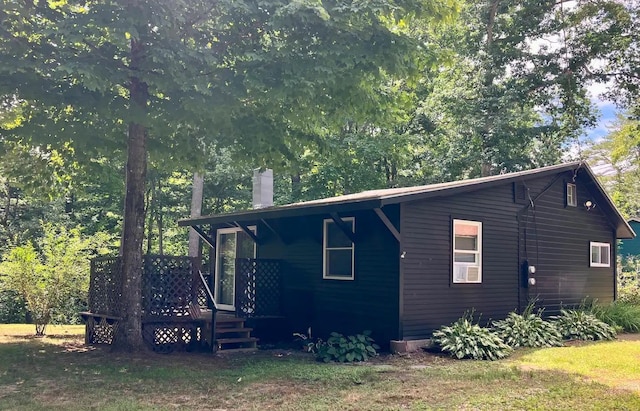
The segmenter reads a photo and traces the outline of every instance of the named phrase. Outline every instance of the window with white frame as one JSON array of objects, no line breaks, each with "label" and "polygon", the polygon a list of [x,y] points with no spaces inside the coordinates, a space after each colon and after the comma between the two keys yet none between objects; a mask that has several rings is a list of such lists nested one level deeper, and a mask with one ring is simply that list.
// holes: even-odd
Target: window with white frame
[{"label": "window with white frame", "polygon": [[575,184],[571,183],[567,183],[566,186],[566,202],[567,206],[576,207],[577,207],[577,189]]},{"label": "window with white frame", "polygon": [[[325,219],[323,229],[323,279],[354,280],[354,244],[351,240],[337,224],[331,219]],[[355,232],[355,219],[352,217],[342,219],[347,228],[351,228],[351,232]]]},{"label": "window with white frame", "polygon": [[610,267],[610,243],[590,242],[590,267]]},{"label": "window with white frame", "polygon": [[482,222],[461,220],[453,219],[453,283],[482,283]]}]

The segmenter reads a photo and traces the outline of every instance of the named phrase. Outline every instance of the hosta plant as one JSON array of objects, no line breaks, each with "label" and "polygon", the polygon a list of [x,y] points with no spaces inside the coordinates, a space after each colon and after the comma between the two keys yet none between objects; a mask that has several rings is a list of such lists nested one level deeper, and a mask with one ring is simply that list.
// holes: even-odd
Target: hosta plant
[{"label": "hosta plant", "polygon": [[610,340],[616,338],[616,332],[614,328],[604,322],[599,320],[593,315],[582,310],[572,310],[562,309],[560,315],[551,317],[560,332],[565,339],[590,340]]},{"label": "hosta plant", "polygon": [[508,345],[513,348],[524,347],[550,347],[562,345],[562,336],[554,324],[551,322],[543,320],[541,316],[542,311],[534,312],[534,305],[532,303],[527,306],[522,314],[513,312],[509,313],[506,319],[493,322],[493,331]]},{"label": "hosta plant", "polygon": [[346,336],[336,332],[332,332],[326,342],[321,340],[316,343],[315,350],[317,360],[327,362],[333,361],[342,362],[352,362],[365,361],[369,358],[377,355],[377,352],[380,348],[370,336],[370,331],[366,330],[361,334]]},{"label": "hosta plant", "polygon": [[507,357],[512,351],[511,347],[504,343],[500,337],[489,329],[480,326],[474,322],[471,314],[466,314],[449,326],[444,326],[433,333],[433,341],[442,351],[447,353],[456,358],[461,359],[465,358],[486,360],[495,360]]}]

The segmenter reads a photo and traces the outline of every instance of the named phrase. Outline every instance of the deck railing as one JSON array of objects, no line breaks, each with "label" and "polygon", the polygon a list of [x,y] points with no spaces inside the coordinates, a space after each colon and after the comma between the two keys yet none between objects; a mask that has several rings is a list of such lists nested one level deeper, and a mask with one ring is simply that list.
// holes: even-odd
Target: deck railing
[{"label": "deck railing", "polygon": [[[215,313],[212,311],[212,318],[207,320],[193,317],[190,311],[195,301],[204,307],[209,307],[208,298],[201,281],[199,271],[201,265],[199,259],[191,257],[156,255],[147,255],[143,257],[141,294],[143,339],[155,350],[160,351],[184,349],[207,340],[206,332],[202,327],[203,323],[215,324]],[[87,321],[87,342],[110,344],[114,336],[122,313],[121,294],[123,279],[120,257],[102,257],[92,260],[91,265],[90,286],[88,304],[89,311],[84,313]],[[207,342],[215,348],[215,344],[209,337]]]}]

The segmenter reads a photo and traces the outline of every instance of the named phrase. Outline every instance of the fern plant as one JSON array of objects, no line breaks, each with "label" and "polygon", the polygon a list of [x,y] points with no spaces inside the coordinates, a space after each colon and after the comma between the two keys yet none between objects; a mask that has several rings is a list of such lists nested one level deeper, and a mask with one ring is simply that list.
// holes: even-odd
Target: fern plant
[{"label": "fern plant", "polygon": [[467,358],[485,360],[495,360],[507,357],[511,353],[512,349],[506,344],[502,340],[498,335],[487,328],[482,327],[474,323],[471,315],[467,313],[451,325],[442,327],[433,333],[433,342],[438,345],[443,352],[447,352],[452,356],[459,359]]},{"label": "fern plant", "polygon": [[509,313],[506,319],[493,322],[493,331],[508,345],[513,348],[524,347],[553,347],[562,345],[562,336],[554,324],[550,322],[543,320],[541,316],[542,310],[534,312],[534,303],[530,303],[521,314],[514,312]]},{"label": "fern plant", "polygon": [[613,340],[616,336],[616,332],[614,328],[604,322],[597,319],[594,315],[582,310],[570,310],[562,309],[560,315],[551,317],[563,337],[567,339],[590,340]]}]

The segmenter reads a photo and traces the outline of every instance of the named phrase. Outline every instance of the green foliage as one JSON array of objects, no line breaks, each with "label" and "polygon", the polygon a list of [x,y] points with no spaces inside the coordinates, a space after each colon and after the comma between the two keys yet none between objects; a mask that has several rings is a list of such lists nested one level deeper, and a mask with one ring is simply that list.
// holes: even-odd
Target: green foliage
[{"label": "green foliage", "polygon": [[580,308],[593,315],[601,321],[620,331],[635,333],[640,332],[640,306],[632,303],[618,300],[608,304],[600,304],[596,301],[584,305]]},{"label": "green foliage", "polygon": [[5,276],[2,283],[6,290],[10,290],[23,298],[36,326],[36,334],[43,335],[47,324],[53,321],[69,321],[73,314],[86,299],[89,280],[89,259],[93,254],[107,251],[107,236],[97,235],[91,238],[83,237],[78,228],[68,229],[64,226],[42,223],[43,236],[36,246],[32,241],[11,248],[5,255],[0,267]]},{"label": "green foliage", "polygon": [[486,328],[480,326],[474,322],[471,314],[467,314],[448,326],[444,326],[433,332],[433,342],[440,347],[442,351],[447,352],[452,356],[459,359],[467,358],[481,360],[496,360],[507,357],[512,351],[511,347],[504,343],[499,335]]},{"label": "green foliage", "polygon": [[588,340],[610,340],[616,338],[616,332],[614,328],[595,317],[594,315],[583,310],[574,310],[562,309],[560,315],[551,317],[563,337],[567,339]]},{"label": "green foliage", "polygon": [[328,362],[332,361],[341,362],[356,362],[365,361],[369,358],[377,356],[377,350],[380,348],[370,336],[370,331],[366,330],[361,334],[346,336],[336,332],[332,332],[326,342],[320,340],[315,344],[316,359],[319,361]]},{"label": "green foliage", "polygon": [[640,121],[632,113],[628,112],[618,116],[609,133],[588,148],[587,153],[592,162],[599,162],[609,164],[612,170],[606,175],[600,177],[614,202],[624,216],[628,218],[640,216],[640,176]]},{"label": "green foliage", "polygon": [[0,276],[0,324],[24,323],[26,318],[26,309],[24,300],[20,294],[13,290],[7,289],[3,282],[2,276]]},{"label": "green foliage", "polygon": [[562,345],[562,336],[553,323],[543,320],[541,316],[542,309],[534,313],[534,303],[530,303],[521,315],[515,312],[509,313],[506,319],[493,322],[493,330],[506,344],[513,348],[524,347],[550,347]]}]

